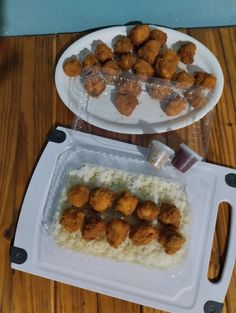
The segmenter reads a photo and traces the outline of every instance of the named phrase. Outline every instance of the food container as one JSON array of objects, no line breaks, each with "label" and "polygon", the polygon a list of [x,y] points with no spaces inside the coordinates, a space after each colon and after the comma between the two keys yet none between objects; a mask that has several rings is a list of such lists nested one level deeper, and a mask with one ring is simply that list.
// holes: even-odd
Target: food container
[{"label": "food container", "polygon": [[[235,170],[202,162],[196,163],[194,167],[183,175],[171,165],[154,172],[153,167],[147,160],[148,149],[96,136],[62,128],[58,128],[49,137],[49,141],[38,163],[26,193],[18,223],[14,242],[11,253],[12,268],[77,286],[148,306],[165,310],[176,313],[195,312],[221,312],[223,300],[228,287],[234,263],[236,251],[233,242],[236,227],[235,202],[235,186],[231,183],[236,174]],[[118,260],[104,256],[96,256],[63,248],[55,240],[52,227],[62,189],[66,186],[68,172],[81,167],[84,162],[126,171],[140,175],[146,175],[176,182],[186,194],[191,209],[188,223],[186,248],[184,256],[179,263],[164,269],[132,262]],[[222,200],[229,202],[232,208],[230,235],[224,270],[221,280],[216,284],[211,283],[207,278],[207,274],[213,238],[218,206]]]}]

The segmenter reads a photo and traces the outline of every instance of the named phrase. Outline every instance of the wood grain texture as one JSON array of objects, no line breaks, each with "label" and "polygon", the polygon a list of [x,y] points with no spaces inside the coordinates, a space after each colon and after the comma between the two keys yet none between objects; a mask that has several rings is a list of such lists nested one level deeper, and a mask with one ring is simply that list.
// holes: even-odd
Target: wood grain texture
[{"label": "wood grain texture", "polygon": [[[1,262],[0,271],[0,313],[111,313],[166,313],[162,311],[153,309],[52,281],[21,272],[11,270],[10,266],[9,251],[23,197],[34,168],[46,141],[47,133],[56,125],[73,127],[75,120],[73,115],[64,105],[57,94],[54,83],[54,71],[56,62],[67,46],[84,34],[68,34],[63,35],[16,37],[0,38],[0,141],[1,152],[0,159],[0,255]],[[216,55],[223,69],[225,80],[225,84],[223,94],[213,114],[212,130],[209,142],[209,152],[207,156],[207,160],[214,163],[236,168],[236,73],[235,69],[236,57],[236,28],[215,28],[213,29],[202,29],[182,30],[202,42]],[[189,131],[184,129],[171,134],[161,136],[156,134],[143,136],[118,134],[106,131],[83,122],[76,126],[84,131],[123,141],[146,146],[155,138],[176,146],[184,138],[188,141]],[[228,226],[230,218],[229,210],[224,206],[219,213],[209,271],[209,278],[214,279],[218,274],[224,257]],[[236,313],[236,270],[235,268],[225,300],[224,313]],[[202,145],[202,141],[195,141],[192,147],[196,149]]]}]

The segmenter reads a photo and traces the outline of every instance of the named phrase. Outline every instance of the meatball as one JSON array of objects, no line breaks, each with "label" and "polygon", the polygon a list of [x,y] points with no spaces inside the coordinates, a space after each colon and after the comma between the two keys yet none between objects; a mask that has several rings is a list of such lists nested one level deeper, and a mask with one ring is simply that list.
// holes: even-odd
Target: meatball
[{"label": "meatball", "polygon": [[94,189],[90,194],[89,204],[95,211],[99,212],[103,212],[105,211],[112,206],[113,201],[115,196],[114,192],[108,189],[104,188],[96,188],[98,189]]},{"label": "meatball", "polygon": [[115,104],[116,108],[119,112],[121,114],[125,116],[130,116],[138,104],[138,99],[133,95],[131,93],[127,94],[123,94],[117,93],[115,99]]},{"label": "meatball", "polygon": [[138,59],[133,67],[133,69],[136,74],[140,79],[145,80],[148,78],[153,76],[154,72],[154,71],[151,65],[145,61],[141,59]]},{"label": "meatball", "polygon": [[167,254],[171,255],[175,254],[178,250],[180,250],[183,245],[185,241],[185,237],[175,229],[171,227],[166,227],[159,230],[157,241],[162,245],[164,249]]},{"label": "meatball", "polygon": [[155,240],[156,240],[157,236],[157,232],[155,228],[152,226],[147,225],[143,225],[133,229],[130,233],[130,238],[133,244],[138,246],[145,245],[146,245]]},{"label": "meatball", "polygon": [[103,78],[98,75],[93,73],[93,74],[87,77],[86,78],[84,81],[84,88],[88,94],[92,97],[97,97],[105,90],[106,86],[106,84]]},{"label": "meatball", "polygon": [[84,58],[83,63],[83,69],[87,69],[96,66],[94,65],[99,65],[99,61],[98,60],[94,54],[91,53],[89,54]]},{"label": "meatball", "polygon": [[68,202],[72,205],[78,208],[80,208],[82,207],[88,202],[89,198],[89,189],[86,187],[82,185],[75,185],[69,190],[68,195]]},{"label": "meatball", "polygon": [[80,61],[76,58],[70,58],[66,60],[65,60],[63,64],[63,69],[66,75],[71,77],[75,77],[80,75],[81,71],[81,66]]},{"label": "meatball", "polygon": [[112,247],[117,248],[125,241],[128,235],[129,231],[129,225],[127,221],[120,219],[114,219],[107,224],[107,230],[106,234],[107,238],[107,241]]},{"label": "meatball", "polygon": [[127,53],[129,54],[123,54],[117,61],[118,64],[120,68],[124,71],[129,71],[134,65],[137,59],[136,56],[131,53]]},{"label": "meatball", "polygon": [[216,77],[212,74],[211,74],[204,72],[195,72],[194,75],[195,81],[195,85],[201,86],[201,87],[209,89],[213,89],[215,87],[216,81]]},{"label": "meatball", "polygon": [[188,89],[193,86],[195,80],[193,76],[193,75],[190,74],[183,70],[184,71],[181,71],[174,76],[174,78],[173,78],[176,83],[176,87],[184,89]]},{"label": "meatball", "polygon": [[98,60],[102,63],[106,62],[112,59],[113,57],[113,53],[112,49],[105,44],[103,43],[97,45],[95,50],[95,54]]},{"label": "meatball", "polygon": [[158,220],[161,224],[166,225],[172,226],[176,228],[179,228],[180,226],[181,215],[179,209],[174,205],[167,203],[162,203],[160,208],[160,212],[158,216]]},{"label": "meatball", "polygon": [[168,81],[160,79],[156,79],[156,80],[147,85],[147,90],[150,96],[154,99],[160,100],[160,101],[169,96],[172,94],[172,87],[170,83]]},{"label": "meatball", "polygon": [[126,37],[127,36],[123,36],[119,38],[118,38],[115,43],[114,48],[115,53],[119,54],[128,53],[132,50],[132,46],[133,46],[131,42],[130,38]]},{"label": "meatball", "polygon": [[103,75],[107,82],[110,83],[114,83],[119,77],[121,73],[121,71],[116,61],[112,60],[111,60],[106,63],[105,64],[102,69]]},{"label": "meatball", "polygon": [[74,207],[70,207],[63,212],[60,218],[60,223],[66,231],[70,232],[71,233],[80,230],[84,220],[85,214]]},{"label": "meatball", "polygon": [[96,217],[91,217],[86,219],[84,224],[82,228],[82,237],[87,240],[101,239],[105,236],[106,232],[106,226],[104,220],[100,218]]},{"label": "meatball", "polygon": [[123,94],[130,94],[137,97],[141,92],[141,88],[138,82],[134,80],[129,80],[131,81],[123,81],[117,88],[118,93]]},{"label": "meatball", "polygon": [[175,116],[182,112],[186,107],[187,104],[184,98],[178,95],[176,96],[168,102],[164,109],[164,112],[169,116]]},{"label": "meatball", "polygon": [[136,213],[137,213],[137,215],[141,220],[150,221],[150,222],[154,220],[158,215],[160,210],[159,208],[154,202],[150,201],[144,201],[146,202],[142,202],[138,205]]},{"label": "meatball", "polygon": [[125,191],[121,196],[117,202],[116,206],[116,210],[120,212],[126,216],[128,216],[132,214],[135,210],[138,203],[138,198],[130,193],[129,191]]},{"label": "meatball", "polygon": [[180,59],[176,52],[174,50],[168,49],[164,54],[162,58],[158,58],[155,65],[155,71],[158,76],[167,79],[172,79],[176,71],[177,66]]},{"label": "meatball", "polygon": [[159,53],[161,46],[160,42],[159,42],[156,40],[149,40],[139,49],[137,53],[139,57],[147,62],[151,65],[153,64],[156,58]]},{"label": "meatball", "polygon": [[136,25],[131,31],[129,35],[129,37],[131,41],[134,45],[140,45],[149,38],[150,32],[151,31],[148,25]]},{"label": "meatball", "polygon": [[203,92],[202,88],[200,87],[193,87],[186,92],[185,96],[189,104],[193,107],[197,109],[203,107],[206,103],[207,99]]},{"label": "meatball", "polygon": [[167,40],[167,34],[164,32],[158,29],[153,29],[150,33],[150,39],[153,39],[158,41],[159,43],[160,41],[161,46],[164,46],[166,44]]},{"label": "meatball", "polygon": [[192,64],[194,62],[194,58],[196,50],[196,45],[194,43],[188,42],[184,44],[178,49],[178,52],[177,52],[179,56],[181,61],[186,64]]}]

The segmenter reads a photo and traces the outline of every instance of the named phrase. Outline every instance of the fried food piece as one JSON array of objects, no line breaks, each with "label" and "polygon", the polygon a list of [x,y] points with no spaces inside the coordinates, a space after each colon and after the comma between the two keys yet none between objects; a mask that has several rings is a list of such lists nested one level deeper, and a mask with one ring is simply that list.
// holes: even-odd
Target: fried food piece
[{"label": "fried food piece", "polygon": [[106,43],[102,43],[97,45],[95,50],[95,54],[98,60],[102,63],[106,62],[112,59],[113,57],[113,53],[112,49],[105,44]]},{"label": "fried food piece", "polygon": [[66,75],[71,77],[75,77],[80,75],[82,67],[81,66],[80,61],[76,58],[70,58],[66,60],[65,60],[63,64],[63,69]]},{"label": "fried food piece", "polygon": [[156,229],[152,226],[146,225],[142,225],[135,229],[134,229],[130,232],[130,236],[129,236],[133,244],[138,246],[145,245],[146,245],[155,240],[156,240],[157,236],[157,233]]},{"label": "fried food piece", "polygon": [[136,25],[131,31],[129,35],[129,37],[132,43],[137,46],[140,45],[149,38],[150,32],[151,31],[148,25]]},{"label": "fried food piece", "polygon": [[103,212],[105,211],[112,206],[113,201],[115,196],[114,192],[106,188],[97,188],[93,190],[92,191],[90,194],[89,204],[95,211],[99,212]]},{"label": "fried food piece", "polygon": [[158,41],[159,43],[160,41],[161,47],[165,45],[167,41],[167,34],[164,32],[158,29],[153,29],[150,33],[150,39],[153,39]]},{"label": "fried food piece", "polygon": [[215,76],[212,74],[211,74],[204,72],[195,72],[194,75],[195,80],[195,84],[204,88],[211,89],[213,89],[215,86],[217,80]]},{"label": "fried food piece", "polygon": [[192,64],[194,62],[194,58],[196,51],[196,45],[194,43],[188,42],[184,44],[179,48],[178,53],[179,56],[181,61],[185,64]]},{"label": "fried food piece", "polygon": [[112,60],[111,60],[106,63],[105,64],[102,68],[103,75],[107,82],[109,83],[113,83],[118,79],[121,74],[121,71],[116,61]]},{"label": "fried food piece", "polygon": [[132,214],[135,210],[138,203],[138,198],[130,193],[129,191],[124,191],[123,193],[117,202],[116,206],[116,210],[119,212],[120,212],[126,216],[128,216]]},{"label": "fried food piece", "polygon": [[131,52],[133,46],[131,42],[130,38],[126,37],[127,36],[123,36],[119,38],[118,38],[116,42],[115,43],[114,48],[114,52],[118,54],[128,53]]},{"label": "fried food piece", "polygon": [[156,58],[159,53],[161,46],[160,42],[156,40],[149,40],[139,49],[137,53],[139,57],[147,62],[151,65],[153,64]]},{"label": "fried food piece", "polygon": [[176,71],[177,66],[180,59],[176,52],[174,50],[168,49],[164,54],[162,58],[158,58],[156,63],[155,66],[155,71],[158,76],[163,78],[171,80]]},{"label": "fried food piece", "polygon": [[125,241],[128,235],[129,231],[129,225],[127,221],[120,219],[114,219],[107,224],[107,230],[106,234],[107,238],[107,241],[112,247],[117,248]]},{"label": "fried food piece", "polygon": [[176,228],[179,228],[180,226],[181,215],[179,210],[175,205],[167,203],[162,203],[160,208],[160,212],[158,216],[158,220],[161,224],[166,225],[172,226]]},{"label": "fried food piece", "polygon": [[68,202],[72,205],[78,208],[81,208],[88,202],[89,198],[89,189],[86,187],[82,185],[75,185],[69,190],[68,195]]},{"label": "fried food piece", "polygon": [[133,69],[136,74],[140,79],[145,80],[148,78],[153,76],[154,72],[154,71],[151,65],[145,61],[141,59],[138,59],[133,67]]},{"label": "fried food piece", "polygon": [[176,83],[176,87],[184,89],[188,89],[193,86],[195,80],[193,76],[193,75],[190,74],[183,70],[184,71],[181,71],[174,76],[174,78],[173,78]]},{"label": "fried food piece", "polygon": [[97,97],[105,90],[106,86],[106,84],[103,78],[98,75],[93,73],[93,74],[87,77],[86,78],[84,82],[84,88],[88,94],[92,97]]},{"label": "fried food piece", "polygon": [[84,220],[85,214],[74,207],[70,207],[63,212],[60,218],[60,219],[59,223],[62,225],[65,230],[71,233],[76,231],[80,230]]},{"label": "fried food piece", "polygon": [[128,81],[124,81],[119,84],[117,88],[118,93],[123,94],[130,94],[136,97],[139,95],[140,95],[141,91],[142,91],[140,86],[138,82],[135,80],[130,80]]},{"label": "fried food piece", "polygon": [[165,106],[164,111],[168,116],[175,116],[182,112],[186,107],[187,104],[184,98],[178,95],[171,99],[169,103]]},{"label": "fried food piece", "polygon": [[106,225],[103,219],[96,217],[91,217],[86,219],[84,224],[82,228],[82,237],[86,240],[103,239],[106,233]]},{"label": "fried food piece", "polygon": [[136,212],[138,217],[142,220],[148,221],[150,222],[154,220],[158,215],[160,211],[159,207],[153,202],[151,201],[147,201],[139,203]]},{"label": "fried food piece", "polygon": [[200,87],[196,87],[196,86],[190,89],[186,92],[185,96],[188,102],[191,106],[195,108],[199,108],[203,107],[206,103],[207,99],[203,92],[202,88]]},{"label": "fried food piece", "polygon": [[135,55],[131,53],[127,53],[129,54],[123,54],[117,61],[117,62],[119,66],[123,71],[127,71],[131,69],[134,65],[137,59]]},{"label": "fried food piece", "polygon": [[115,105],[117,109],[120,113],[121,114],[126,116],[130,116],[138,104],[138,99],[133,95],[129,93],[130,94],[122,94],[118,93],[115,98]]},{"label": "fried food piece", "polygon": [[171,85],[168,81],[160,79],[156,79],[156,80],[148,85],[147,90],[150,96],[155,99],[160,100],[160,101],[169,96],[172,94],[172,89]]},{"label": "fried food piece", "polygon": [[93,53],[90,53],[84,58],[83,63],[83,69],[86,69],[94,67],[95,65],[99,65],[99,62],[97,58]]},{"label": "fried food piece", "polygon": [[180,250],[184,243],[186,241],[184,236],[179,232],[175,229],[171,227],[165,227],[160,230],[158,236],[157,241],[162,245],[164,249],[167,254],[171,255],[175,254],[178,250]]}]

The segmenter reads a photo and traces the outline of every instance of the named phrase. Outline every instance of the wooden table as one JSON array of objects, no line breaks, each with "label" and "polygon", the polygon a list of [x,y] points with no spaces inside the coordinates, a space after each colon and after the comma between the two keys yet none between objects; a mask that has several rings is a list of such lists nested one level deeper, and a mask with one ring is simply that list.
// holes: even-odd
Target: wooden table
[{"label": "wooden table", "polygon": [[[91,313],[95,312],[104,313],[158,313],[163,312],[106,296],[66,285],[17,271],[13,271],[10,267],[9,251],[23,197],[35,165],[45,144],[47,135],[51,129],[57,125],[72,127],[74,117],[58,97],[54,82],[54,69],[59,56],[69,44],[84,34],[75,34],[0,38],[0,49],[1,53],[0,62],[0,144],[1,148],[0,161],[0,250],[0,313],[7,313]],[[215,110],[207,160],[217,164],[236,168],[236,47],[235,43],[236,35],[236,28],[217,28],[213,29],[202,29],[182,30],[202,42],[216,55],[223,69],[225,80],[224,92]],[[224,260],[227,237],[227,226],[229,218],[229,211],[225,205],[219,214],[209,272],[209,277],[213,279],[219,276],[221,265]],[[145,136],[123,135],[107,132],[84,124],[83,129],[101,135],[146,146],[154,136]],[[227,293],[223,313],[236,313],[236,267]]]}]

